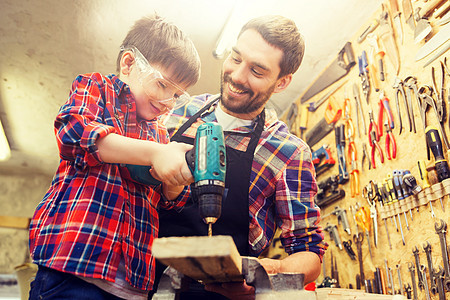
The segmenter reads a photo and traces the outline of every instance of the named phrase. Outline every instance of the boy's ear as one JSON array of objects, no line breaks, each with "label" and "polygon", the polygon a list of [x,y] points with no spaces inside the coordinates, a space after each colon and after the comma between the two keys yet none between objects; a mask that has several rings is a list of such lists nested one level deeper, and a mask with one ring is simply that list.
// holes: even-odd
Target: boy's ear
[{"label": "boy's ear", "polygon": [[276,93],[280,92],[286,89],[289,85],[292,80],[292,74],[288,74],[278,79],[274,90],[273,92]]},{"label": "boy's ear", "polygon": [[134,61],[134,57],[131,53],[130,51],[125,51],[122,55],[120,62],[120,73],[124,75],[129,75],[129,74],[131,71],[131,66],[133,65]]}]

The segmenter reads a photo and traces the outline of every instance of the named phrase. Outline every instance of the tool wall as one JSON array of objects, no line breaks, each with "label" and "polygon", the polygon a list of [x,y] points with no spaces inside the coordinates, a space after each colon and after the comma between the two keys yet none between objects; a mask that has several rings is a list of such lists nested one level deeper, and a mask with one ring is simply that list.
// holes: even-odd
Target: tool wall
[{"label": "tool wall", "polygon": [[449,13],[450,1],[397,1],[385,2],[374,16],[368,16],[367,22],[330,65],[292,106],[285,118],[292,131],[306,140],[312,149],[319,187],[316,202],[321,208],[325,237],[330,246],[324,258],[324,269],[317,282],[325,286],[360,289],[375,293],[402,294],[413,299],[443,299],[450,296],[450,276],[446,227],[449,222],[450,200],[450,174],[448,169],[450,125],[450,61],[450,32]]}]

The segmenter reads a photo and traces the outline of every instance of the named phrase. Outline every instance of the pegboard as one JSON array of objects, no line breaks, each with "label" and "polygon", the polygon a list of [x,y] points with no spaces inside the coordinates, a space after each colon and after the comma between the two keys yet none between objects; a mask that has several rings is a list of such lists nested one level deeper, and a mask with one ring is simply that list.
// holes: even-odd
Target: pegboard
[{"label": "pegboard", "polygon": [[[350,117],[354,126],[354,141],[356,148],[360,193],[352,198],[349,181],[338,186],[345,191],[345,197],[320,209],[323,217],[320,224],[325,227],[329,224],[336,224],[342,241],[352,240],[352,248],[358,256],[358,252],[353,237],[357,229],[351,210],[357,204],[370,208],[367,201],[362,195],[362,189],[371,182],[383,183],[388,174],[392,175],[394,170],[409,170],[416,179],[419,186],[423,185],[418,166],[419,159],[425,161],[432,187],[409,199],[409,206],[405,204],[382,214],[382,209],[377,202],[378,243],[375,248],[372,229],[370,234],[372,258],[370,254],[366,235],[362,244],[363,263],[365,279],[374,279],[374,273],[378,267],[383,274],[386,283],[386,265],[392,272],[395,292],[401,290],[398,272],[401,276],[402,286],[412,283],[408,263],[414,264],[413,248],[418,247],[420,263],[428,268],[427,259],[423,247],[427,242],[431,244],[433,268],[444,267],[439,238],[435,231],[435,223],[439,223],[442,218],[450,227],[449,220],[450,203],[449,199],[450,190],[437,180],[434,168],[435,159],[432,153],[428,161],[425,134],[419,106],[416,96],[412,95],[412,105],[416,132],[410,128],[407,112],[403,98],[399,95],[399,105],[402,124],[402,131],[400,135],[400,123],[393,85],[397,77],[404,81],[408,76],[414,76],[417,80],[417,88],[427,85],[433,87],[432,70],[434,68],[436,83],[440,90],[441,80],[441,62],[450,55],[450,51],[445,52],[426,67],[423,66],[434,54],[416,62],[416,55],[421,47],[444,26],[437,26],[441,18],[437,18],[433,15],[428,19],[433,30],[426,38],[416,44],[414,31],[405,21],[405,14],[400,15],[403,37],[402,43],[394,26],[389,3],[385,3],[380,8],[357,33],[351,41],[356,63],[350,70],[348,74],[304,103],[300,103],[301,97],[295,101],[299,108],[319,100],[337,85],[343,85],[331,96],[343,109],[344,101],[348,97],[350,105]],[[380,50],[384,51],[383,63],[385,80],[379,82],[379,91],[375,91],[372,72],[371,74],[369,99],[367,103],[362,88],[358,65],[358,58],[365,49],[370,63],[372,48],[368,38],[357,42],[363,31],[380,18],[383,9],[389,13],[389,18],[400,60],[398,73],[391,60],[393,56],[380,38],[381,29],[378,25],[372,33],[377,37]],[[374,119],[377,124],[381,91],[388,98],[393,117],[394,125],[393,133],[397,146],[397,154],[395,159],[387,160],[385,145],[386,132],[384,130],[379,142],[384,156],[384,164],[376,152],[375,159],[376,168],[368,168],[371,152],[368,134],[364,132],[361,117],[359,123],[356,122],[357,107],[353,91],[353,83],[358,87],[363,115],[367,130],[369,126],[369,110],[373,112]],[[323,232],[330,246],[324,257],[324,270],[316,282],[321,283],[325,276],[331,276],[331,255],[336,262],[340,286],[344,288],[356,287],[356,276],[359,272],[358,259],[352,260],[345,250],[340,250],[327,232]],[[339,175],[338,160],[334,130],[330,134],[311,147],[313,151],[327,143],[337,164],[316,178],[318,182],[335,175]],[[327,101],[312,112],[308,112],[306,127],[303,137],[324,117]],[[446,137],[450,137],[449,123],[450,75],[446,75],[444,99],[446,111],[446,121],[442,123]],[[347,234],[335,215],[331,214],[337,205],[346,211],[352,234]],[[426,114],[427,125],[438,126],[439,122],[432,108]],[[299,113],[290,130],[299,135],[298,127],[302,121]],[[362,142],[366,142],[368,155],[362,167]],[[413,10],[428,4],[421,1],[412,1]],[[347,157],[348,141],[346,141],[345,152],[347,163],[347,171],[352,170]],[[336,122],[336,126],[345,124],[343,111],[341,118]],[[425,291],[418,289],[419,299],[425,299]],[[403,246],[400,228],[400,221],[405,241]],[[387,238],[386,226],[390,237],[391,248]],[[447,149],[443,141],[446,159],[448,159]],[[431,299],[438,299],[438,295],[431,294]],[[431,205],[436,217],[431,217]],[[427,270],[428,286],[430,287],[429,274]],[[414,277],[417,285],[417,269]],[[288,122],[288,114],[283,117]],[[446,65],[450,70],[450,61]],[[442,5],[448,5],[444,0]],[[402,13],[401,2],[399,8]],[[405,88],[406,95],[409,89]]]}]

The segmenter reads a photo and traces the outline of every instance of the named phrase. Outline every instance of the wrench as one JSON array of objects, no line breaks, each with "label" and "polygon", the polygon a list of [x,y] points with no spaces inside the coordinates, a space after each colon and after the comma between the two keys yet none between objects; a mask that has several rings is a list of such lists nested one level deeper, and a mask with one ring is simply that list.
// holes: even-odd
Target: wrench
[{"label": "wrench", "polygon": [[414,254],[417,271],[418,281],[418,286],[421,291],[424,287],[423,276],[421,271],[420,270],[421,265],[420,264],[419,255],[419,251],[416,245],[414,249],[413,247],[413,254]]},{"label": "wrench", "polygon": [[363,266],[362,249],[362,243],[364,239],[364,235],[362,233],[358,233],[358,234],[353,235],[353,240],[357,247],[358,257],[360,273],[360,278],[359,278],[361,286],[364,286],[365,284],[364,270]]},{"label": "wrench", "polygon": [[432,263],[431,248],[431,244],[427,241],[423,246],[424,252],[425,250],[428,265],[428,269],[430,278],[431,285],[430,289],[433,294],[436,294],[437,290],[436,281],[435,282],[434,271],[433,273],[434,269]]},{"label": "wrench", "polygon": [[439,295],[439,300],[445,300],[445,289],[443,285],[444,276],[444,270],[440,265],[438,271],[434,271],[433,274],[437,283],[437,287]]},{"label": "wrench", "polygon": [[396,264],[397,273],[398,277],[400,290],[400,294],[403,295],[404,293],[401,277],[400,269],[400,265],[398,264]]},{"label": "wrench", "polygon": [[408,263],[408,267],[411,277],[412,286],[413,290],[414,300],[418,300],[418,293],[415,278],[415,268],[413,263],[409,262]]},{"label": "wrench", "polygon": [[445,277],[444,278],[444,285],[446,290],[450,292],[450,271],[448,255],[446,239],[446,233],[447,225],[445,221],[441,219],[440,218],[440,223],[435,223],[435,230],[437,235],[438,233],[440,241],[441,249],[441,250],[443,258]]},{"label": "wrench", "polygon": [[424,286],[426,294],[426,296],[427,300],[431,300],[430,294],[429,292],[427,280],[426,273],[426,269],[425,265],[421,265],[420,267],[420,271],[423,277],[424,281]]}]

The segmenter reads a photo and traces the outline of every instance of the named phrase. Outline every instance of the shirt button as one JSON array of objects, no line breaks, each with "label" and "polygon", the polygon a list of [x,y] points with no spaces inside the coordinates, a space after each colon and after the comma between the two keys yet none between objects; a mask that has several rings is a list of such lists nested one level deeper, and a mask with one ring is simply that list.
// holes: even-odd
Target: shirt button
[{"label": "shirt button", "polygon": [[119,236],[118,239],[118,240],[121,244],[123,240],[122,236]]}]

